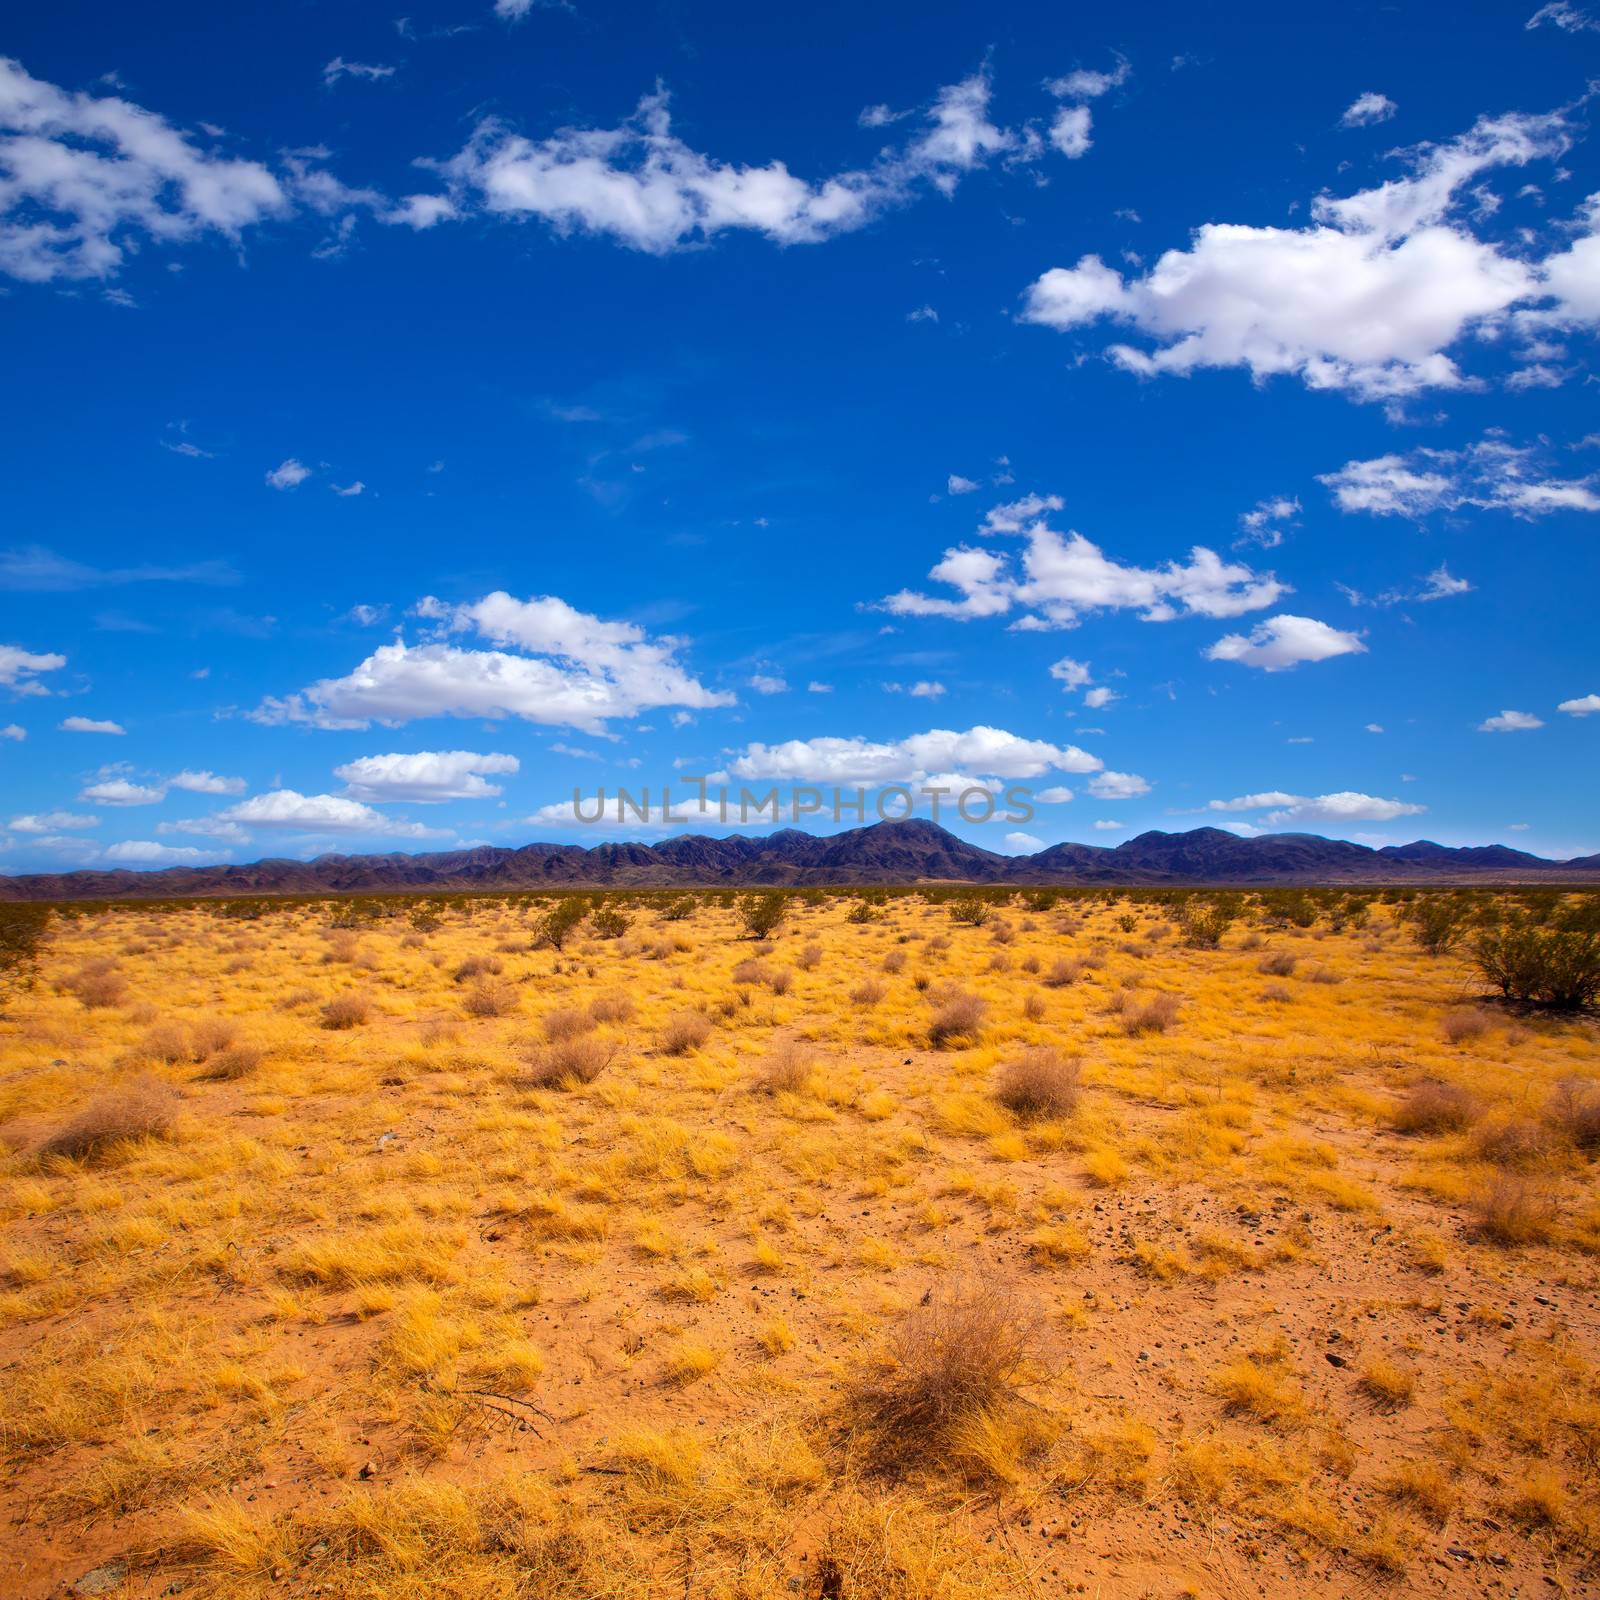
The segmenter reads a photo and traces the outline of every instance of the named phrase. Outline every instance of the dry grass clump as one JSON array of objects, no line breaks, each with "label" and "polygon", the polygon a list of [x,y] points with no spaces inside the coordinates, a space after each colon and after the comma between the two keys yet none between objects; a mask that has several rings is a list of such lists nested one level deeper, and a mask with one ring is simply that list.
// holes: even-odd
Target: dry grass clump
[{"label": "dry grass clump", "polygon": [[372,1007],[370,999],[362,994],[347,994],[335,998],[324,1005],[321,1010],[324,1027],[331,1030],[344,1031],[365,1024],[370,1018]]},{"label": "dry grass clump", "polygon": [[1362,1373],[1359,1386],[1376,1403],[1387,1408],[1397,1409],[1410,1403],[1415,1393],[1417,1379],[1415,1372],[1378,1357],[1367,1364]]},{"label": "dry grass clump", "polygon": [[732,981],[737,985],[746,986],[753,986],[765,983],[769,980],[769,970],[759,959],[747,958],[738,962],[734,967],[731,974]]},{"label": "dry grass clump", "polygon": [[810,943],[803,948],[795,958],[795,963],[801,970],[809,972],[815,969],[823,960],[824,952],[821,946],[815,943]]},{"label": "dry grass clump", "polygon": [[112,1007],[121,1003],[127,993],[127,981],[109,960],[98,960],[85,965],[65,981],[63,986],[88,1009],[99,1009]]},{"label": "dry grass clump", "polygon": [[1554,1216],[1554,1205],[1547,1193],[1524,1177],[1509,1173],[1500,1173],[1493,1176],[1475,1200],[1475,1227],[1480,1236],[1496,1243],[1512,1246],[1539,1242],[1548,1236]]},{"label": "dry grass clump", "polygon": [[573,1008],[559,1008],[545,1014],[542,1020],[542,1025],[546,1038],[553,1043],[579,1037],[593,1030],[601,1019],[594,1008],[602,1005],[598,1000],[588,1012]]},{"label": "dry grass clump", "polygon": [[980,997],[964,991],[950,991],[941,999],[930,1022],[928,1032],[931,1045],[939,1050],[957,1039],[975,1041],[981,1030],[987,1011],[987,1003]]},{"label": "dry grass clump", "polygon": [[1284,977],[1292,975],[1297,965],[1297,957],[1288,951],[1274,951],[1263,955],[1257,963],[1257,971],[1265,976]]},{"label": "dry grass clump", "polygon": [[633,1000],[625,994],[619,993],[597,997],[589,1006],[589,1014],[596,1024],[626,1022],[632,1018],[636,1009]]},{"label": "dry grass clump", "polygon": [[1557,1085],[1547,1108],[1547,1116],[1551,1124],[1566,1141],[1581,1150],[1590,1151],[1600,1149],[1600,1086],[1568,1078]]},{"label": "dry grass clump", "polygon": [[850,989],[849,996],[852,1003],[860,1007],[871,1008],[881,1003],[887,992],[883,984],[873,979],[867,979]]},{"label": "dry grass clump", "polygon": [[1168,993],[1158,993],[1142,1003],[1125,1003],[1121,1012],[1121,1025],[1124,1033],[1131,1037],[1151,1033],[1163,1033],[1176,1022],[1179,1011],[1178,997]]},{"label": "dry grass clump", "polygon": [[198,1080],[216,1082],[242,1079],[255,1073],[266,1052],[257,1045],[243,1043],[220,1051],[206,1059],[201,1070],[196,1076]]},{"label": "dry grass clump", "polygon": [[660,1049],[665,1054],[673,1056],[682,1055],[702,1046],[712,1033],[712,1023],[702,1012],[682,1011],[671,1017],[663,1028],[660,1037]]},{"label": "dry grass clump", "polygon": [[1472,1093],[1461,1086],[1436,1080],[1425,1080],[1408,1089],[1393,1111],[1392,1124],[1398,1132],[1412,1134],[1433,1134],[1459,1130],[1470,1125],[1480,1114],[1479,1102]]},{"label": "dry grass clump", "polygon": [[171,1089],[157,1080],[141,1076],[99,1097],[41,1146],[39,1155],[87,1161],[102,1159],[117,1146],[143,1139],[159,1139],[169,1135],[176,1117],[176,1096]]},{"label": "dry grass clump", "polygon": [[751,1088],[757,1092],[772,1095],[783,1093],[798,1093],[804,1090],[816,1071],[816,1061],[808,1049],[798,1040],[782,1040],[756,1071],[751,1080]]},{"label": "dry grass clump", "polygon": [[1483,1037],[1490,1029],[1493,1021],[1483,1010],[1475,1008],[1459,1008],[1446,1013],[1440,1021],[1440,1031],[1445,1041],[1451,1044],[1459,1044]]},{"label": "dry grass clump", "polygon": [[453,973],[453,981],[458,984],[482,977],[499,976],[503,970],[503,964],[497,957],[480,955],[468,958],[459,964]]},{"label": "dry grass clump", "polygon": [[1502,1167],[1525,1168],[1543,1162],[1551,1152],[1552,1139],[1549,1125],[1531,1118],[1502,1114],[1480,1125],[1474,1133],[1473,1146],[1481,1158]]},{"label": "dry grass clump", "polygon": [[1017,1405],[1022,1387],[1049,1376],[1050,1362],[1043,1314],[1005,1281],[971,1282],[942,1285],[902,1318],[891,1339],[882,1371],[857,1381],[850,1395],[851,1407],[873,1463],[881,1468],[940,1463],[960,1453],[973,1433],[1000,1426]]},{"label": "dry grass clump", "polygon": [[1059,958],[1052,965],[1043,980],[1047,986],[1056,988],[1070,986],[1077,982],[1085,968],[1086,963],[1080,958]]},{"label": "dry grass clump", "polygon": [[516,985],[503,979],[485,978],[475,983],[462,1000],[463,1009],[470,1015],[483,1018],[501,1017],[513,1013],[520,1007],[521,997]]},{"label": "dry grass clump", "polygon": [[617,1044],[591,1034],[552,1041],[529,1059],[528,1069],[520,1081],[528,1088],[567,1088],[595,1081],[616,1057],[619,1048]]},{"label": "dry grass clump", "polygon": [[1076,1109],[1081,1090],[1081,1065],[1077,1059],[1064,1056],[1054,1047],[1037,1045],[1026,1050],[1019,1059],[1002,1068],[994,1088],[995,1099],[1024,1120],[1069,1116]]}]

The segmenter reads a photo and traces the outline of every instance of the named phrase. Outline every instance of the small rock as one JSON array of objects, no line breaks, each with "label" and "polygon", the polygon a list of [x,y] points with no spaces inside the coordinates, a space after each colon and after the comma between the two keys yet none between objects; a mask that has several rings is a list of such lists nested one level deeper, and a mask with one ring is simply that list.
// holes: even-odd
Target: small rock
[{"label": "small rock", "polygon": [[79,1596],[91,1596],[108,1592],[121,1584],[128,1572],[128,1563],[120,1558],[116,1558],[84,1574],[72,1585],[71,1592]]},{"label": "small rock", "polygon": [[362,1465],[358,1472],[358,1477],[363,1480],[367,1480],[374,1476],[377,1470],[375,1463],[369,1460]]},{"label": "small rock", "polygon": [[1345,1357],[1331,1351],[1325,1353],[1325,1359],[1328,1363],[1336,1368],[1342,1368],[1347,1365]]}]

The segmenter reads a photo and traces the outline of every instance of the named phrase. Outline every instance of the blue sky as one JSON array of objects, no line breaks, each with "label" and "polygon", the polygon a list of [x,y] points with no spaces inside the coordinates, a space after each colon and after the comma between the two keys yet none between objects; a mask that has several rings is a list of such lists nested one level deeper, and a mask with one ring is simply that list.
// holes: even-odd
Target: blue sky
[{"label": "blue sky", "polygon": [[1198,825],[1519,846],[1558,856],[1596,851],[1600,675],[1593,622],[1600,492],[1595,333],[1600,324],[1600,166],[1587,83],[1600,74],[1600,17],[1573,5],[1143,7],[1136,19],[1051,6],[496,5],[164,8],[160,30],[129,8],[68,1],[9,19],[0,50],[0,289],[7,371],[0,485],[1,866],[9,872],[662,833],[571,822],[571,792],[724,773],[733,784],[1021,783],[1048,795],[1025,826],[957,822],[955,831],[1000,851]]}]

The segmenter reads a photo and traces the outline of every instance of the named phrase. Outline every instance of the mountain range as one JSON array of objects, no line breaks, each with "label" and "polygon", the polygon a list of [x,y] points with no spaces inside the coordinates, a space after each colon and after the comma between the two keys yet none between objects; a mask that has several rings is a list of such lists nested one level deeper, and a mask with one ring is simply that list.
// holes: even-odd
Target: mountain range
[{"label": "mountain range", "polygon": [[792,828],[761,837],[679,836],[656,844],[608,843],[592,847],[538,842],[517,848],[482,846],[452,852],[267,859],[250,864],[0,876],[0,901],[110,898],[498,890],[599,887],[793,886],[946,883],[1161,886],[1600,882],[1600,854],[1559,862],[1501,846],[1452,848],[1428,841],[1378,848],[1306,834],[1269,834],[1248,838],[1208,827],[1177,833],[1149,831],[1112,848],[1065,842],[1029,855],[1003,855],[983,849],[924,819],[879,823],[821,838]]}]

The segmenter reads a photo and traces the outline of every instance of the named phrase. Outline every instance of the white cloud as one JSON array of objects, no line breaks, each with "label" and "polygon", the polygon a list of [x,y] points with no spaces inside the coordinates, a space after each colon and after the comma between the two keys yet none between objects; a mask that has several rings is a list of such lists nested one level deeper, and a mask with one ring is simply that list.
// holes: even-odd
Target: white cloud
[{"label": "white cloud", "polygon": [[1446,564],[1442,563],[1439,567],[1427,575],[1424,588],[1418,592],[1416,599],[1427,602],[1453,597],[1472,592],[1474,586],[1465,579],[1457,578],[1450,574]]},{"label": "white cloud", "polygon": [[78,797],[90,803],[117,806],[139,806],[159,803],[165,796],[165,788],[136,784],[124,778],[112,778],[85,787]]},{"label": "white cloud", "polygon": [[457,211],[475,204],[492,215],[541,218],[560,232],[595,232],[642,251],[665,253],[730,230],[751,230],[783,244],[812,243],[864,225],[926,184],[950,195],[962,176],[1001,156],[1031,160],[1036,139],[998,127],[989,119],[990,83],[980,72],[940,91],[927,111],[924,129],[867,166],[811,182],[793,175],[782,160],[755,167],[725,163],[692,148],[673,132],[667,94],[662,89],[644,98],[624,125],[612,128],[567,127],[544,139],[529,139],[494,118],[481,122],[463,151],[439,168],[450,184]]},{"label": "white cloud", "polygon": [[979,530],[984,534],[1021,532],[1025,542],[1018,573],[1010,556],[982,547],[960,546],[947,550],[928,575],[960,592],[954,599],[903,590],[884,599],[881,606],[895,614],[945,617],[960,620],[1003,615],[1017,607],[1028,613],[1016,625],[1025,629],[1073,627],[1086,614],[1109,609],[1136,609],[1146,621],[1167,621],[1184,614],[1226,618],[1273,604],[1290,590],[1270,574],[1259,575],[1243,564],[1225,562],[1211,549],[1195,545],[1186,564],[1172,561],[1157,569],[1119,564],[1077,531],[1063,535],[1049,527],[1044,514],[1062,508],[1059,497],[1033,497],[991,509]]},{"label": "white cloud", "polygon": [[294,458],[287,458],[276,468],[265,473],[265,482],[271,487],[278,490],[289,490],[297,487],[312,475],[311,470]]},{"label": "white cloud", "polygon": [[1260,821],[1267,826],[1280,827],[1312,822],[1343,823],[1358,821],[1388,822],[1403,816],[1422,814],[1425,806],[1372,796],[1352,791],[1341,791],[1314,797],[1299,796],[1281,791],[1268,791],[1208,802],[1208,810],[1225,812],[1272,809]]},{"label": "white cloud", "polygon": [[1231,661],[1273,672],[1290,669],[1303,662],[1316,662],[1351,653],[1365,653],[1366,647],[1356,634],[1339,630],[1318,620],[1289,614],[1280,614],[1257,625],[1248,636],[1237,634],[1227,635],[1205,652],[1208,660]]},{"label": "white cloud", "polygon": [[1375,723],[1369,723],[1365,725],[1365,731],[1370,733],[1380,735],[1386,731],[1382,725]]},{"label": "white cloud", "polygon": [[1131,63],[1119,56],[1115,67],[1109,71],[1079,68],[1059,78],[1047,80],[1045,87],[1054,96],[1061,99],[1088,100],[1099,98],[1126,82],[1131,75]]},{"label": "white cloud", "polygon": [[340,57],[334,57],[323,69],[324,85],[331,88],[343,77],[351,77],[371,81],[379,81],[394,76],[396,68],[390,65],[378,65],[347,61]]},{"label": "white cloud", "polygon": [[1125,824],[1117,820],[1106,819],[1094,821],[1092,825],[1096,830],[1105,831],[1119,831],[1125,828]]},{"label": "white cloud", "polygon": [[1478,725],[1478,731],[1497,733],[1534,730],[1544,726],[1543,721],[1535,715],[1518,710],[1504,709],[1497,714],[1490,716]]},{"label": "white cloud", "polygon": [[72,830],[90,829],[99,826],[99,818],[60,811],[55,811],[43,814],[19,816],[11,820],[8,826],[12,831],[32,835],[40,835]]},{"label": "white cloud", "polygon": [[834,686],[812,679],[807,686],[807,692],[814,694],[828,694],[834,692]]},{"label": "white cloud", "polygon": [[1101,709],[1120,698],[1113,690],[1105,686],[1100,686],[1091,689],[1085,694],[1083,704],[1090,709]]},{"label": "white cloud", "polygon": [[244,845],[251,842],[251,835],[235,823],[219,820],[215,816],[189,819],[178,819],[157,823],[155,831],[165,836],[177,834],[189,834],[216,839],[234,845]]},{"label": "white cloud", "polygon": [[1241,538],[1235,546],[1252,543],[1268,549],[1278,547],[1282,543],[1286,524],[1291,524],[1301,511],[1299,499],[1285,496],[1275,496],[1259,501],[1253,509],[1240,515]]},{"label": "white cloud", "polygon": [[243,778],[218,776],[207,770],[191,770],[185,769],[168,780],[170,787],[189,792],[213,795],[229,795],[242,793],[246,786]]},{"label": "white cloud", "polygon": [[346,784],[345,795],[356,800],[380,803],[401,802],[437,803],[451,800],[490,798],[501,795],[503,786],[486,781],[486,776],[511,775],[520,771],[520,760],[509,754],[456,751],[426,751],[407,754],[396,753],[361,757],[335,768],[335,775]]},{"label": "white cloud", "polygon": [[912,684],[906,692],[912,697],[934,699],[944,696],[947,692],[946,687],[943,683],[937,681],[921,680]]},{"label": "white cloud", "polygon": [[446,837],[448,832],[394,819],[350,798],[328,794],[305,795],[290,789],[279,789],[247,799],[218,813],[215,820],[247,827],[291,830],[315,834],[381,834],[412,838]]},{"label": "white cloud", "polygon": [[12,723],[0,727],[0,738],[16,742],[26,741],[28,731],[20,725]]},{"label": "white cloud", "polygon": [[1051,142],[1058,151],[1069,159],[1077,159],[1087,154],[1092,146],[1092,113],[1088,105],[1061,106],[1052,122],[1050,132]]},{"label": "white cloud", "polygon": [[1071,692],[1092,682],[1090,664],[1066,657],[1054,663],[1049,669],[1050,675],[1062,683],[1064,691]]},{"label": "white cloud", "polygon": [[1560,703],[1557,709],[1561,712],[1580,717],[1600,713],[1600,694],[1589,694],[1585,696],[1566,700]]},{"label": "white cloud", "polygon": [[235,241],[243,228],[290,209],[281,185],[263,165],[209,154],[160,117],[118,97],[69,92],[34,78],[15,60],[0,57],[0,271],[29,282],[110,278],[143,243],[172,244],[210,233]]},{"label": "white cloud", "polygon": [[330,483],[329,488],[336,495],[343,498],[357,497],[363,494],[365,490],[365,484],[359,479],[345,486],[341,486]]},{"label": "white cloud", "polygon": [[1505,511],[1520,518],[1531,519],[1563,510],[1600,511],[1594,476],[1569,481],[1552,477],[1537,446],[1516,447],[1494,433],[1459,450],[1420,448],[1406,454],[1393,453],[1366,460],[1352,460],[1336,471],[1318,476],[1342,511],[1421,518],[1435,512],[1472,508]]},{"label": "white cloud", "polygon": [[1480,239],[1449,217],[1461,190],[1486,169],[1561,156],[1571,141],[1562,115],[1482,117],[1466,135],[1410,152],[1410,175],[1345,198],[1317,197],[1311,225],[1294,229],[1210,222],[1197,229],[1187,250],[1168,250],[1146,274],[1126,279],[1097,255],[1084,255],[1074,267],[1048,270],[1027,289],[1022,319],[1066,331],[1108,318],[1128,324],[1153,346],[1111,345],[1107,356],[1133,374],[1187,374],[1206,367],[1246,367],[1257,380],[1290,373],[1313,389],[1340,389],[1360,400],[1390,399],[1430,388],[1457,388],[1467,383],[1448,351],[1464,336],[1517,305],[1562,293],[1534,267]]},{"label": "white cloud", "polygon": [[956,474],[950,474],[947,480],[947,492],[953,496],[958,496],[976,491],[980,486],[976,481]]},{"label": "white cloud", "polygon": [[358,603],[350,608],[345,617],[361,626],[371,626],[383,620],[388,615],[388,605],[373,605]]},{"label": "white cloud", "polygon": [[1600,31],[1600,23],[1589,13],[1565,0],[1553,0],[1534,13],[1525,24],[1525,28],[1530,30],[1549,25],[1567,32]]},{"label": "white cloud", "polygon": [[1038,791],[1033,798],[1038,802],[1048,804],[1061,804],[1071,802],[1074,798],[1074,792],[1069,788],[1058,786],[1054,786]]},{"label": "white cloud", "polygon": [[1370,91],[1362,94],[1346,109],[1340,120],[1341,126],[1347,129],[1364,127],[1390,120],[1399,109],[1393,100],[1380,93]]},{"label": "white cloud", "polygon": [[1107,770],[1098,774],[1090,780],[1087,786],[1088,792],[1097,798],[1111,800],[1134,799],[1150,793],[1151,785],[1140,775]]},{"label": "white cloud", "polygon": [[125,735],[126,729],[115,721],[90,719],[82,716],[75,715],[65,718],[58,726],[63,731],[86,733],[116,735]]},{"label": "white cloud", "polygon": [[1015,831],[1003,835],[1003,843],[1012,850],[1018,853],[1034,853],[1044,848],[1044,841],[1036,836],[1020,831]]},{"label": "white cloud", "polygon": [[555,596],[521,600],[499,590],[471,604],[450,606],[428,596],[414,609],[445,634],[472,630],[495,645],[516,646],[529,653],[463,648],[440,642],[411,646],[401,640],[379,647],[344,678],[325,679],[285,699],[267,698],[252,716],[262,723],[305,722],[324,728],[361,728],[375,721],[390,726],[429,716],[510,717],[598,734],[609,719],[631,717],[644,710],[673,705],[701,709],[734,704],[733,695],[709,690],[683,669],[676,656],[683,641],[671,638],[652,639],[633,623],[608,621],[577,610]]},{"label": "white cloud", "polygon": [[214,852],[207,852],[191,846],[170,846],[151,841],[129,840],[112,844],[103,851],[102,859],[117,864],[132,864],[152,866],[189,865],[216,859]]},{"label": "white cloud", "polygon": [[773,695],[786,692],[789,686],[783,677],[757,673],[748,680],[748,686],[760,695]]},{"label": "white cloud", "polygon": [[34,680],[38,674],[57,670],[66,665],[67,657],[57,653],[33,653],[11,645],[0,645],[0,686],[18,695],[45,695],[50,691]]},{"label": "white cloud", "polygon": [[1031,779],[1052,771],[1087,773],[1100,770],[1101,760],[1077,748],[1026,739],[1001,729],[980,724],[962,732],[936,729],[890,742],[877,742],[858,737],[822,737],[776,744],[752,743],[728,766],[732,776],[741,779],[781,779],[856,785],[870,785],[920,782],[935,774],[968,773],[1005,779]]}]

